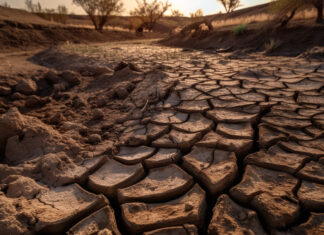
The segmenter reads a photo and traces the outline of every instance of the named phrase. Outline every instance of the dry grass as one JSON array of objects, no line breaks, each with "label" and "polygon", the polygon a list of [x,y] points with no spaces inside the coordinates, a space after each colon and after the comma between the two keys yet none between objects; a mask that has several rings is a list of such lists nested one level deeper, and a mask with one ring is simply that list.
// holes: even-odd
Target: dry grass
[{"label": "dry grass", "polygon": [[246,17],[247,16],[242,17],[230,18],[232,19],[219,20],[213,21],[212,24],[214,28],[219,27],[228,26],[245,24],[249,24],[253,22],[262,22],[270,20],[274,16],[272,16],[269,14],[257,14],[259,15],[255,15]]},{"label": "dry grass", "polygon": [[[73,24],[69,23],[64,25],[67,27],[79,28],[88,29],[94,29],[94,26],[90,24],[84,24],[82,25],[78,24]],[[119,31],[128,32],[131,30],[123,28],[122,27],[114,26],[115,27],[111,26],[104,26],[104,29],[107,30]]]},{"label": "dry grass", "polygon": [[264,47],[265,45],[265,53],[268,54],[274,51],[279,47],[280,47],[280,46],[282,42],[279,40],[274,39],[270,39],[270,41],[266,43],[265,43]]},{"label": "dry grass", "polygon": [[[265,22],[271,20],[275,17],[273,14],[268,13],[264,13],[262,14],[254,15],[250,16],[238,17],[229,19],[221,20],[216,20],[212,22],[212,24],[214,28],[228,26],[238,25],[255,23],[256,22]],[[306,9],[306,10],[298,12],[294,18],[295,20],[298,19],[309,19],[316,18],[317,13],[315,9]]]}]

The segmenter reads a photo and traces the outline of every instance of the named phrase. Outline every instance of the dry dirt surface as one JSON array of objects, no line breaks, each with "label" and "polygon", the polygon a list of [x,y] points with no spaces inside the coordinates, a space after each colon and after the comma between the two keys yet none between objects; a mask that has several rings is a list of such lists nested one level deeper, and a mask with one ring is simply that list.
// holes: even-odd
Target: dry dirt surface
[{"label": "dry dirt surface", "polygon": [[160,38],[164,36],[160,33],[146,33],[143,35],[137,35],[133,32],[127,30],[109,29],[101,31],[94,30],[93,27],[87,18],[87,16],[82,16],[87,20],[83,20],[80,24],[61,24],[45,20],[36,15],[23,10],[8,8],[0,6],[0,53],[16,51],[17,52],[32,50],[36,50],[40,48],[44,48],[68,42],[75,43],[89,43],[100,42],[119,41],[139,39],[145,39]]},{"label": "dry dirt surface", "polygon": [[301,58],[267,57],[260,54],[247,55],[234,59],[228,54],[213,54],[207,51],[184,50],[159,46],[151,42],[138,41],[87,45],[65,45],[42,51],[2,55],[0,91],[0,235],[61,234],[103,235],[136,234],[152,235],[175,234],[186,235],[209,234],[324,234],[324,65],[318,62],[310,62]]}]

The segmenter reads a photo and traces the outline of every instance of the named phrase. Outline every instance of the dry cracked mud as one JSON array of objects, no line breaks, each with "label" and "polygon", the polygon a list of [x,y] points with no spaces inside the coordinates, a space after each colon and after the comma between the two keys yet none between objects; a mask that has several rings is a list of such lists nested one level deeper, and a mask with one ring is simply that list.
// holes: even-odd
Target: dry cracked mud
[{"label": "dry cracked mud", "polygon": [[135,234],[154,235],[174,234],[185,235],[210,234],[324,234],[324,65],[299,58],[271,57],[255,54],[235,58],[227,54],[213,54],[206,51],[190,51],[164,47],[145,42],[131,43],[120,43],[93,45],[69,45],[47,50],[35,56],[33,60],[42,65],[51,68],[49,72],[16,80],[5,79],[0,82],[0,235],[62,234],[103,235]]}]

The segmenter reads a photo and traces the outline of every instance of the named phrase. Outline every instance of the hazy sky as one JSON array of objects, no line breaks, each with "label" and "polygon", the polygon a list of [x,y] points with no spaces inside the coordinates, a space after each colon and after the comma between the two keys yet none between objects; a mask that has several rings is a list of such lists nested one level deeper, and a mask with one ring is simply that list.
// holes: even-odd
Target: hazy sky
[{"label": "hazy sky", "polygon": [[[205,15],[212,14],[216,13],[220,11],[224,11],[222,5],[216,0],[168,0],[172,5],[172,9],[178,9],[182,12],[187,15],[191,12],[193,12],[201,8]],[[56,8],[58,4],[65,5],[69,8],[69,11],[78,14],[82,14],[84,13],[82,9],[72,4],[72,0],[34,0],[34,2],[40,2],[44,8]],[[0,2],[7,2],[11,7],[20,8],[24,8],[25,6],[24,4],[25,0],[0,0]],[[259,4],[265,3],[271,0],[241,0],[242,4],[242,7],[246,7]],[[124,15],[128,14],[130,9],[134,8],[136,5],[136,0],[122,0],[124,3],[124,7],[125,9],[123,13]]]}]

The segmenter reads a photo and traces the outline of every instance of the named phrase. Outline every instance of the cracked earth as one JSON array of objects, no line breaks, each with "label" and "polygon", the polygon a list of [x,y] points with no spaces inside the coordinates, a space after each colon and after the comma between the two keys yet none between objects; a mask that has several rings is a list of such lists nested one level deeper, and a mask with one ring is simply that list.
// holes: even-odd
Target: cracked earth
[{"label": "cracked earth", "polygon": [[[60,49],[66,53],[81,53],[92,59],[115,65],[122,61],[135,64],[139,69],[135,76],[143,76],[126,98],[130,115],[119,119],[115,126],[119,131],[117,151],[110,155],[98,152],[108,142],[101,140],[103,133],[89,139],[97,154],[77,165],[63,177],[36,178],[30,189],[33,196],[20,198],[19,207],[10,186],[20,184],[13,180],[3,183],[3,195],[10,205],[8,214],[0,216],[0,221],[17,220],[23,234],[140,234],[151,235],[178,234],[183,235],[212,234],[324,234],[324,64],[307,61],[301,58],[267,57],[258,54],[233,58],[228,55],[169,48],[143,43],[135,44],[117,43],[109,46],[67,46]],[[5,155],[8,174],[28,176],[26,166],[19,170],[21,155],[29,151],[26,147],[20,152],[15,147],[18,141],[21,145],[26,135],[8,138]],[[63,153],[56,145],[47,149],[43,146],[41,155],[50,158],[50,154],[75,155],[73,145],[77,138],[64,140],[66,131],[62,126],[59,130],[63,137],[56,136],[53,141],[65,142],[70,148]],[[5,114],[18,119],[21,114],[15,109]],[[103,129],[105,117],[95,122],[95,127]],[[45,162],[41,166],[43,174],[48,169]],[[30,213],[20,213],[24,208],[28,208]],[[30,143],[29,148],[36,147]]]}]

